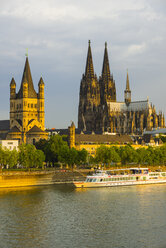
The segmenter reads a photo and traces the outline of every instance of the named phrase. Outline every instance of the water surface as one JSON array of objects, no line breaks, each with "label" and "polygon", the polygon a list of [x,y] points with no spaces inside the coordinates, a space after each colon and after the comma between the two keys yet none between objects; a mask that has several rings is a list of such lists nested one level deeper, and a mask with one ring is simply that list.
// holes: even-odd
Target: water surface
[{"label": "water surface", "polygon": [[0,247],[7,248],[36,248],[40,247],[75,248],[94,248],[98,247],[127,248],[166,248],[166,185],[151,185],[137,186],[90,189],[75,189],[70,186],[61,186],[53,185],[44,187],[33,187],[6,189],[0,189]]}]

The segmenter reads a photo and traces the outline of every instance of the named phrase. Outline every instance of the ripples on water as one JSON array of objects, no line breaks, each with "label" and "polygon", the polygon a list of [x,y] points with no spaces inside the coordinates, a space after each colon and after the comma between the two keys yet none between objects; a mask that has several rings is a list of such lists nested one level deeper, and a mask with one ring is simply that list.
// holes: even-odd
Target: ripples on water
[{"label": "ripples on water", "polygon": [[73,248],[94,248],[98,247],[111,248],[166,248],[166,185],[149,185],[145,186],[120,187],[110,188],[86,189],[75,189],[70,186],[26,187],[28,188],[0,189],[0,247],[5,248],[36,248],[40,247]]}]

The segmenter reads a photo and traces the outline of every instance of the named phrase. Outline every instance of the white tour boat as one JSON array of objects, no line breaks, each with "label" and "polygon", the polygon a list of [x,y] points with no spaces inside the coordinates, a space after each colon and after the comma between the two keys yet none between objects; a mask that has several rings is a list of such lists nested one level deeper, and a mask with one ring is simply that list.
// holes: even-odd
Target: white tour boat
[{"label": "white tour boat", "polygon": [[89,175],[87,176],[85,181],[83,182],[73,182],[75,186],[75,187],[80,188],[101,187],[123,186],[137,185],[152,184],[162,183],[166,183],[166,172],[152,172],[147,168],[141,168],[136,168],[119,169],[111,170],[99,170],[95,171],[93,175]]}]

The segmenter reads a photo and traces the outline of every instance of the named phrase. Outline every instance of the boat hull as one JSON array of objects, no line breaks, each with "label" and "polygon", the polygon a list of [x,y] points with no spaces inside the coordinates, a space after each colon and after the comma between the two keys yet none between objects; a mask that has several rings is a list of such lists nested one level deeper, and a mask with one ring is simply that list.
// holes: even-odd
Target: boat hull
[{"label": "boat hull", "polygon": [[122,182],[75,182],[73,183],[76,188],[89,188],[106,187],[125,186],[142,185],[153,184],[157,184],[166,183],[166,179],[160,180],[162,179],[152,179],[150,180],[151,179],[147,180],[134,181]]}]

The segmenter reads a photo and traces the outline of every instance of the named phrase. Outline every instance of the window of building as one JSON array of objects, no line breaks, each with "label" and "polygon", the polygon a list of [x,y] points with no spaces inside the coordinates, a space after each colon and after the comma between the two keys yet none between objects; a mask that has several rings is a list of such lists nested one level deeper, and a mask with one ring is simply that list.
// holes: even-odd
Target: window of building
[{"label": "window of building", "polygon": [[31,108],[33,108],[33,104],[31,104]]}]

